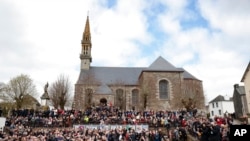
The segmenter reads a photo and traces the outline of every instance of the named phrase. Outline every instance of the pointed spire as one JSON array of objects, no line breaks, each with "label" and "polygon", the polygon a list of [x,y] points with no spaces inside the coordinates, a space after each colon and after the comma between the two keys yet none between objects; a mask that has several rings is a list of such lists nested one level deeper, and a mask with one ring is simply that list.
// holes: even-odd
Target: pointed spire
[{"label": "pointed spire", "polygon": [[91,50],[92,46],[91,39],[90,27],[89,20],[89,16],[87,16],[87,18],[84,31],[83,34],[83,36],[81,42],[82,46],[82,50],[80,55],[81,63],[81,69],[89,69],[90,65],[91,61],[92,63]]},{"label": "pointed spire", "polygon": [[89,16],[87,16],[87,18],[85,26],[84,34],[90,34],[90,29],[89,20]]},{"label": "pointed spire", "polygon": [[91,43],[91,38],[90,27],[89,20],[89,16],[87,16],[87,19],[85,24],[85,28],[83,34],[82,43]]}]

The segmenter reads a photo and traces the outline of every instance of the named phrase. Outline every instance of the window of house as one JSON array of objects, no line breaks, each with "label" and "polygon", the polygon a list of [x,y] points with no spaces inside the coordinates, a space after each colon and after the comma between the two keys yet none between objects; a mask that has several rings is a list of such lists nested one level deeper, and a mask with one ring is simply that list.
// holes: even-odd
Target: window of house
[{"label": "window of house", "polygon": [[218,102],[216,102],[216,107],[218,107]]},{"label": "window of house", "polygon": [[214,116],[214,112],[212,111],[211,110],[211,115]]},{"label": "window of house", "polygon": [[221,110],[219,110],[219,115],[221,115]]},{"label": "window of house", "polygon": [[159,86],[160,96],[159,95],[160,99],[167,99],[168,97],[168,92],[169,84],[167,80],[162,80],[159,82]]},{"label": "window of house", "polygon": [[137,105],[139,101],[139,91],[137,89],[133,89],[135,90],[132,90],[132,105]]},{"label": "window of house", "polygon": [[214,103],[212,103],[212,107],[214,108]]}]

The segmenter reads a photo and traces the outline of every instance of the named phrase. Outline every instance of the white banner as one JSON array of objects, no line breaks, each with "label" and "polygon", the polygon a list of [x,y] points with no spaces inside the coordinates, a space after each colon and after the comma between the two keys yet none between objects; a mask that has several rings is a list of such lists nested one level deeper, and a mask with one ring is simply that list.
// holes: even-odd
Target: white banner
[{"label": "white banner", "polygon": [[140,133],[140,132],[144,131],[148,131],[149,129],[149,125],[144,124],[136,125],[130,125],[132,124],[124,125],[119,125],[121,124],[115,125],[107,125],[91,124],[77,124],[79,125],[74,125],[72,126],[76,129],[80,128],[81,129],[87,130],[86,129],[94,130],[95,129],[99,130],[99,129],[103,131],[106,130],[104,131],[110,130],[114,130],[118,129],[119,130],[123,129],[130,130],[135,130],[135,131]]}]

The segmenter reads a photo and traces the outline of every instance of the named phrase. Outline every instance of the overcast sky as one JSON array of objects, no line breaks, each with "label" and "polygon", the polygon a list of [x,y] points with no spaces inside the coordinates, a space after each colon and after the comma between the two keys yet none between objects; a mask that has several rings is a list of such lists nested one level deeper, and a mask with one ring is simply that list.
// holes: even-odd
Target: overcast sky
[{"label": "overcast sky", "polygon": [[186,0],[120,0],[116,1],[98,0],[0,0],[0,82],[7,83],[12,78],[21,74],[27,74],[34,80],[39,96],[43,94],[43,88],[47,81],[52,84],[57,78],[61,74],[69,76],[73,90],[80,71],[80,61],[79,56],[81,49],[81,40],[87,16],[89,12],[90,25],[92,38],[92,66],[148,67],[160,55],[175,66],[184,68],[199,79],[203,81],[204,92],[209,102],[218,95],[227,95],[232,96],[233,92],[233,85],[240,82],[244,72],[249,62],[250,52],[250,0]]}]

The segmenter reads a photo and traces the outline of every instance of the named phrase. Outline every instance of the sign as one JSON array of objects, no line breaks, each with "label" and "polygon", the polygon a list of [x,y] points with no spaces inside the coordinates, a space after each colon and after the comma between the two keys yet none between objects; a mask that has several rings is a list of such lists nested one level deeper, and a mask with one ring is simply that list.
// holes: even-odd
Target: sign
[{"label": "sign", "polygon": [[230,128],[230,141],[249,141],[250,135],[250,125],[231,125]]},{"label": "sign", "polygon": [[3,130],[5,126],[6,118],[2,117],[0,117],[0,131],[4,131]]},{"label": "sign", "polygon": [[109,125],[103,124],[104,125],[96,124],[77,124],[79,125],[74,125],[72,126],[76,129],[79,128],[87,130],[85,129],[95,130],[93,129],[108,130],[115,130],[115,129],[119,130],[124,129],[131,130],[135,130],[135,131],[140,133],[140,132],[144,131],[148,131],[149,127],[149,126],[145,124],[139,125],[129,125],[131,124],[125,125],[120,124],[116,125],[111,125],[107,124]]}]

